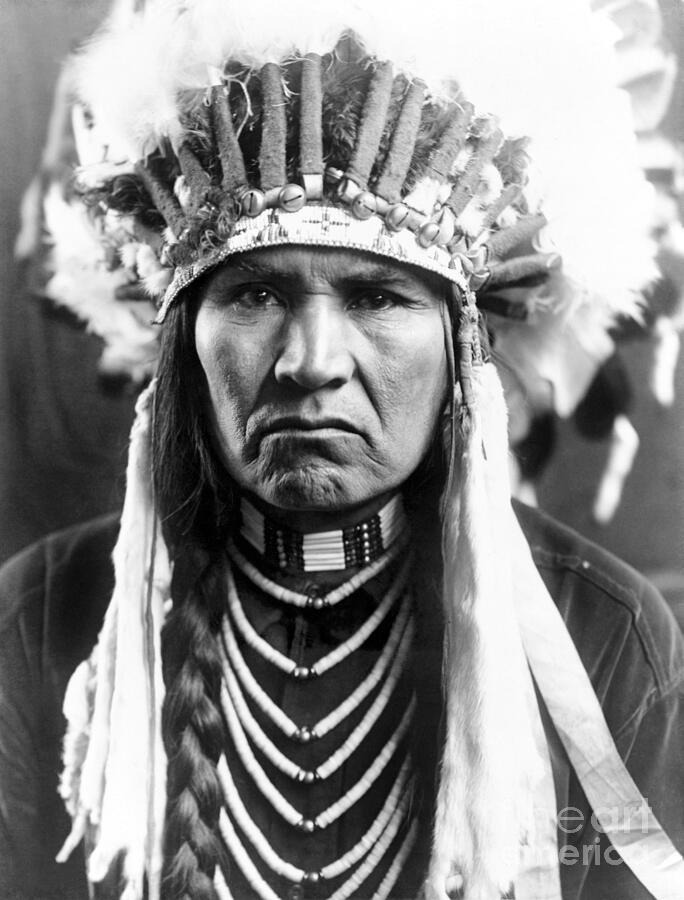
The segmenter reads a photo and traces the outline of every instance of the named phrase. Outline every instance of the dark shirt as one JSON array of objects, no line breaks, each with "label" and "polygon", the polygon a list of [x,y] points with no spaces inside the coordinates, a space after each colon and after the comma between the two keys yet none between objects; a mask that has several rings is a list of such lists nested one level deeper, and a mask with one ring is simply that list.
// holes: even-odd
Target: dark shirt
[{"label": "dark shirt", "polygon": [[[63,867],[52,862],[70,826],[57,791],[61,742],[65,725],[60,709],[68,677],[93,648],[113,586],[110,556],[119,523],[110,516],[49,537],[15,557],[0,572],[0,884],[1,898],[87,898],[83,858],[78,850]],[[656,591],[629,567],[537,511],[516,507],[538,568],[575,641],[618,748],[639,787],[680,852],[684,849],[684,641],[668,609]],[[547,721],[559,812],[567,810],[558,842],[564,848],[561,875],[564,900],[646,900],[650,895],[610,851],[606,840],[592,826],[590,809],[552,725]]]}]

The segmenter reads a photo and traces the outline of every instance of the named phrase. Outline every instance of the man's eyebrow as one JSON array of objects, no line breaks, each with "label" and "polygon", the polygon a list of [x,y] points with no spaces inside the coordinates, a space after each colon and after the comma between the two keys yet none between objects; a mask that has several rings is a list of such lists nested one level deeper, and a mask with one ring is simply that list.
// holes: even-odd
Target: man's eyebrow
[{"label": "man's eyebrow", "polygon": [[228,267],[229,271],[237,271],[252,275],[260,275],[272,273],[275,274],[275,267],[269,266],[266,260],[251,259],[247,256],[237,256],[230,261]]},{"label": "man's eyebrow", "polygon": [[351,272],[336,279],[336,283],[341,286],[345,283],[350,286],[356,285],[363,287],[376,285],[401,292],[405,292],[407,296],[435,294],[443,295],[443,289],[437,283],[437,278],[432,273],[399,263],[395,264],[369,261],[367,263]]},{"label": "man's eyebrow", "polygon": [[419,281],[409,272],[405,272],[397,266],[369,263],[370,264],[358,268],[347,276],[351,281],[379,281],[407,284]]},{"label": "man's eyebrow", "polygon": [[301,274],[296,271],[289,271],[278,263],[272,263],[267,259],[254,255],[253,257],[245,256],[234,259],[226,270],[229,277],[247,277],[258,281],[263,279],[279,282],[283,284],[294,284],[301,279]]}]

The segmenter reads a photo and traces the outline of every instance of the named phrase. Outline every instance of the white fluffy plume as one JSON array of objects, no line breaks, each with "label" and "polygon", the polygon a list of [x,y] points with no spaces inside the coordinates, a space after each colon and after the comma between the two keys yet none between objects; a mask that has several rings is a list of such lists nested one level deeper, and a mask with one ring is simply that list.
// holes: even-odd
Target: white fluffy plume
[{"label": "white fluffy plume", "polygon": [[458,81],[479,112],[497,114],[508,136],[530,135],[535,168],[527,191],[534,204],[540,198],[549,221],[544,237],[563,254],[565,273],[576,284],[575,297],[590,288],[609,318],[616,312],[634,312],[634,292],[653,276],[645,231],[651,195],[639,171],[627,97],[615,87],[616,73],[611,30],[584,0],[550,3],[546,0],[426,0],[419,4],[405,0],[340,3],[329,0],[250,0],[249,4],[227,0],[149,0],[130,28],[130,15],[114,15],[80,60],[80,92],[104,128],[114,157],[138,158],[151,151],[163,136],[176,137],[178,130],[177,92],[210,83],[226,57],[241,59],[253,66],[286,58],[294,52],[330,49],[344,28],[354,28],[374,54],[394,61],[396,69],[423,78],[438,96],[447,81]]},{"label": "white fluffy plume", "polygon": [[79,319],[86,322],[89,330],[106,342],[101,366],[111,373],[128,374],[137,384],[154,374],[158,352],[158,331],[151,323],[154,317],[154,306],[140,302],[129,304],[113,299],[114,291],[128,281],[127,275],[123,268],[113,269],[106,265],[104,249],[97,231],[81,206],[63,200],[60,186],[55,182],[49,189],[43,201],[45,224],[52,238],[49,263],[54,273],[46,285],[46,294],[57,303],[69,308]]}]

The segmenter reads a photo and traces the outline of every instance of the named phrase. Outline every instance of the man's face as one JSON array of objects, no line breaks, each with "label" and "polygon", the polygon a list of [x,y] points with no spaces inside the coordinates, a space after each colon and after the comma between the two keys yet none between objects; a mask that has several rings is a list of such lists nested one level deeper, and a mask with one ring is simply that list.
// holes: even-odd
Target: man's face
[{"label": "man's face", "polygon": [[428,450],[445,399],[447,379],[442,310],[443,282],[436,276],[351,250],[289,247],[264,249],[234,258],[211,274],[203,286],[195,331],[197,352],[207,380],[213,426],[227,470],[242,488],[280,509],[320,511],[351,510],[396,489],[414,471]]}]

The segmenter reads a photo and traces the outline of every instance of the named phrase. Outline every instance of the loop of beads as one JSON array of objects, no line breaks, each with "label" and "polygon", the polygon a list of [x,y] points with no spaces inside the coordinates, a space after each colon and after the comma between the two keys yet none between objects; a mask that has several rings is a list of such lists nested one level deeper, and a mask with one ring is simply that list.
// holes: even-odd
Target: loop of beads
[{"label": "loop of beads", "polygon": [[249,621],[242,607],[230,565],[227,571],[228,595],[229,607],[232,618],[246,643],[264,659],[285,673],[298,679],[313,677],[310,673],[313,668],[316,675],[322,675],[340,663],[363,644],[379,626],[385,618],[406,584],[412,561],[410,553],[404,561],[386,595],[373,613],[358,630],[328,654],[317,661],[314,667],[302,667],[274,648],[257,633]]},{"label": "loop of beads", "polygon": [[[243,610],[230,567],[227,573],[229,614],[225,615],[219,647],[223,657],[222,709],[237,755],[252,781],[276,813],[305,836],[330,826],[369,792],[406,739],[417,705],[413,696],[400,721],[365,773],[345,794],[313,818],[301,814],[280,792],[258,761],[250,742],[282,772],[298,783],[308,785],[330,776],[354,753],[383,714],[405,668],[415,629],[411,614],[412,600],[405,587],[411,560],[405,560],[376,609],[349,638],[310,667],[295,663],[267,643],[254,629]],[[230,854],[261,900],[275,900],[275,895],[244,848],[237,831],[245,837],[258,857],[277,875],[302,887],[350,874],[329,900],[348,900],[379,865],[409,814],[412,759],[406,751],[390,792],[366,833],[344,855],[315,871],[303,870],[281,858],[249,815],[223,756],[217,767],[226,806],[221,812],[219,828]],[[321,675],[346,659],[365,642],[401,599],[384,647],[370,671],[346,699],[315,725],[301,727],[292,722],[265,693],[254,677],[242,655],[234,630],[262,657],[289,676],[304,682]],[[262,711],[290,738],[304,745],[331,731],[377,688],[376,697],[344,742],[316,770],[305,770],[291,761],[266,735],[249,708],[243,689]],[[386,900],[416,841],[417,825],[413,820],[373,899]],[[232,900],[222,875],[215,880],[220,900]],[[306,598],[310,607],[324,599],[314,595]]]}]

